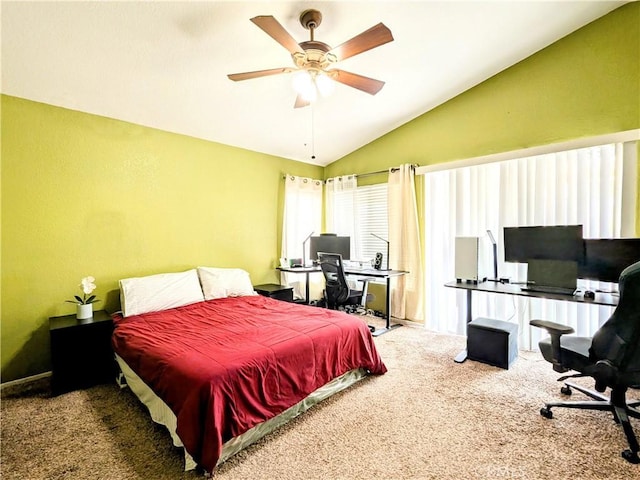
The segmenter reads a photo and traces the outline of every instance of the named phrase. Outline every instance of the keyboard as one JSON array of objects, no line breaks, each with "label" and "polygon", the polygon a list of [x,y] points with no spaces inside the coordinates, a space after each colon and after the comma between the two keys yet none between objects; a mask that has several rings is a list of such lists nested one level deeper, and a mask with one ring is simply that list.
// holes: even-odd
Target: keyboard
[{"label": "keyboard", "polygon": [[345,274],[349,275],[350,274],[363,276],[361,275],[368,275],[382,277],[386,273],[391,270],[383,270],[385,269],[378,270],[370,267],[368,268],[362,268],[364,269],[356,268],[345,268]]},{"label": "keyboard", "polygon": [[576,290],[572,288],[563,287],[549,286],[528,286],[526,287],[521,287],[521,291],[527,291],[545,293],[567,295],[573,296]]}]

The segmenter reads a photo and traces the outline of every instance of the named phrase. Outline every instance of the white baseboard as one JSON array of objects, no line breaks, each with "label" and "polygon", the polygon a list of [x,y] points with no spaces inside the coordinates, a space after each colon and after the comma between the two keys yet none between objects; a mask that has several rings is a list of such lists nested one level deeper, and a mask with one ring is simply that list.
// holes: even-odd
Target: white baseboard
[{"label": "white baseboard", "polygon": [[0,392],[8,388],[23,386],[52,376],[52,371],[48,371],[43,373],[11,381],[2,383],[0,385]]}]

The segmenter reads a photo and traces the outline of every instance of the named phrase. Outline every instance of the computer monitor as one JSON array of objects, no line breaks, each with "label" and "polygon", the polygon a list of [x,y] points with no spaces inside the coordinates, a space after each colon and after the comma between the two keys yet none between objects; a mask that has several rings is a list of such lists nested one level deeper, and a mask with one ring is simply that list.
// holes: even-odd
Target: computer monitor
[{"label": "computer monitor", "polygon": [[584,263],[585,253],[585,247],[582,235],[582,225],[570,225],[566,226],[504,227],[504,240],[505,262],[527,263],[531,259],[550,260],[566,260],[575,261],[579,264]]},{"label": "computer monitor", "polygon": [[617,283],[621,272],[628,266],[636,262],[640,261],[640,238],[618,238],[616,239],[585,239],[585,260],[584,264],[579,266],[578,277],[584,279],[598,280],[608,282]]},{"label": "computer monitor", "polygon": [[350,247],[351,241],[349,236],[325,235],[313,236],[310,239],[310,248],[309,254],[311,260],[317,260],[317,256],[318,252],[331,253],[337,253],[342,255],[343,260],[350,260]]}]

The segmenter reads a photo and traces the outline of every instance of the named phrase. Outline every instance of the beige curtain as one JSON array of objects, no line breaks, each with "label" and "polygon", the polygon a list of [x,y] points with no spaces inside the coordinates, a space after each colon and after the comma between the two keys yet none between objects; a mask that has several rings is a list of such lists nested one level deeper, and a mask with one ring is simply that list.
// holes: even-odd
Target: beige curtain
[{"label": "beige curtain", "polygon": [[414,166],[406,164],[390,171],[388,183],[388,206],[390,263],[388,268],[409,271],[407,275],[392,280],[391,299],[391,315],[397,318],[424,321],[423,265],[420,241],[415,182]]}]

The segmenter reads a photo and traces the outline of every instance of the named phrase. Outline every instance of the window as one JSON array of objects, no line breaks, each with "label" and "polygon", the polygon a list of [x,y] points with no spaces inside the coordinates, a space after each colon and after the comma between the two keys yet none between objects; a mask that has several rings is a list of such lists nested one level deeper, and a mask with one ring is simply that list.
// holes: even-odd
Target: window
[{"label": "window", "polygon": [[351,254],[352,260],[372,260],[379,251],[386,257],[386,245],[384,241],[374,236],[375,235],[388,240],[387,183],[357,187],[354,176],[329,179],[327,185],[326,212],[326,231],[351,237]]},{"label": "window", "polygon": [[356,249],[361,259],[373,259],[377,252],[383,252],[383,264],[384,268],[388,268],[387,263],[386,243],[378,237],[388,240],[387,186],[387,183],[374,185],[358,187],[356,193],[356,239],[357,245]]}]

